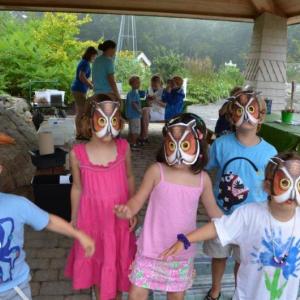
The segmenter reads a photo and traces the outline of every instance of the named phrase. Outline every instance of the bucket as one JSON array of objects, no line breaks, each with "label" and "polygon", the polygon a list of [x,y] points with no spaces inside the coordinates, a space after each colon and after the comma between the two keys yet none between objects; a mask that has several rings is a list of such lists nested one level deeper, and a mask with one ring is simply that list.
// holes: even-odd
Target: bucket
[{"label": "bucket", "polygon": [[290,111],[281,111],[281,116],[282,122],[287,124],[291,124],[293,120],[294,113]]}]

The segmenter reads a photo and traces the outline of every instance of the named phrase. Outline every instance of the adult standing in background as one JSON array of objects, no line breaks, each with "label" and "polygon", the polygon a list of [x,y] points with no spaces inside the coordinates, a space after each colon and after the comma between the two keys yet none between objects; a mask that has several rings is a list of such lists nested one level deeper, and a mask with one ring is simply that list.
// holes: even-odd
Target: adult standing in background
[{"label": "adult standing in background", "polygon": [[111,99],[120,101],[121,98],[117,88],[117,86],[114,75],[115,72],[114,59],[116,52],[116,43],[110,40],[106,40],[105,42],[99,44],[98,49],[102,51],[103,53],[97,57],[93,64],[92,71],[92,76],[94,87],[94,94],[105,94],[109,95]]},{"label": "adult standing in background", "polygon": [[81,131],[80,124],[80,120],[83,115],[86,99],[87,92],[89,88],[93,90],[93,85],[89,78],[91,74],[91,70],[90,65],[95,59],[98,53],[94,47],[88,47],[82,57],[81,61],[77,64],[76,75],[75,79],[72,84],[71,89],[75,101],[76,111],[76,116],[75,120],[76,128],[76,135],[79,139],[83,138]]}]

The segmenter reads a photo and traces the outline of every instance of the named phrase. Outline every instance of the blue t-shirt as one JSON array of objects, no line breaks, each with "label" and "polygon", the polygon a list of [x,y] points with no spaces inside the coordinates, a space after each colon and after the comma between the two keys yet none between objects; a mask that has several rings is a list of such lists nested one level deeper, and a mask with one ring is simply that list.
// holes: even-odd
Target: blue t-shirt
[{"label": "blue t-shirt", "polygon": [[110,85],[107,76],[115,73],[114,63],[113,59],[104,55],[102,55],[97,57],[93,64],[92,69],[92,78],[94,86],[94,90],[95,94],[97,94],[104,93],[104,94],[112,92],[112,89]]},{"label": "blue t-shirt", "polygon": [[139,92],[138,90],[132,90],[127,94],[126,101],[126,118],[129,119],[140,119],[141,117],[141,115],[139,111],[134,107],[133,103],[136,103],[141,109],[141,102]]},{"label": "blue t-shirt", "polygon": [[169,120],[179,114],[183,112],[183,103],[185,96],[184,92],[182,88],[176,88],[178,89],[173,89],[169,92],[165,90],[162,95],[162,101],[166,103],[165,116],[165,120]]},{"label": "blue t-shirt", "polygon": [[85,74],[86,78],[89,78],[91,74],[91,70],[90,65],[88,61],[84,59],[82,59],[79,63],[76,70],[76,75],[75,79],[72,84],[71,89],[73,91],[81,92],[83,93],[87,93],[88,89],[88,86],[79,79],[79,73],[82,72]]},{"label": "blue t-shirt", "polygon": [[210,149],[210,159],[206,169],[208,170],[217,169],[217,174],[214,183],[214,194],[216,198],[218,206],[223,210],[225,214],[230,214],[239,206],[247,203],[256,202],[261,202],[267,200],[267,194],[263,189],[264,174],[265,168],[271,158],[275,156],[277,152],[273,146],[262,139],[257,145],[251,146],[246,146],[240,143],[236,137],[235,132],[218,138],[215,140]]},{"label": "blue t-shirt", "polygon": [[43,229],[49,224],[49,214],[42,210],[26,199],[22,197],[10,194],[0,193],[0,292],[5,292],[26,281],[29,276],[30,270],[25,260],[25,253],[23,249],[24,239],[24,226],[25,224],[29,225],[38,231]]}]

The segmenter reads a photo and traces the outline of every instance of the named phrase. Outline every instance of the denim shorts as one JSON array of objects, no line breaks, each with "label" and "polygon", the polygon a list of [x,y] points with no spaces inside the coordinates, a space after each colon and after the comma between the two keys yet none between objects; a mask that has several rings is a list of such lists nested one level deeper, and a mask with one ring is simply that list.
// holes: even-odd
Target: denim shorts
[{"label": "denim shorts", "polygon": [[32,300],[31,293],[31,289],[28,281],[25,282],[20,284],[18,287],[22,294],[23,293],[27,298],[28,299],[21,297],[17,291],[13,288],[5,292],[0,292],[0,299],[3,300],[23,300],[25,299]]}]

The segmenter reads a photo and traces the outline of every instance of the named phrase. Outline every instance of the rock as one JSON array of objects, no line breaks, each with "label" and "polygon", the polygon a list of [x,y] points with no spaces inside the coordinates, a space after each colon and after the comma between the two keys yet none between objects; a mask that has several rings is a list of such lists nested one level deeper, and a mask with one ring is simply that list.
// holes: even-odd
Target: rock
[{"label": "rock", "polygon": [[[31,180],[34,175],[35,169],[31,162],[31,158],[28,151],[33,149],[37,149],[38,145],[37,136],[36,132],[32,123],[25,119],[25,113],[30,111],[21,112],[26,108],[27,103],[22,99],[14,102],[15,104],[8,107],[8,104],[0,96],[0,131],[9,135],[15,139],[17,145],[0,145],[0,164],[2,164],[4,168],[2,176],[0,176],[0,190],[6,192],[15,192],[20,187],[30,184]],[[22,100],[26,103],[26,105],[21,104]],[[5,96],[5,100],[9,97]],[[21,99],[19,98],[12,98],[15,99]]]}]

